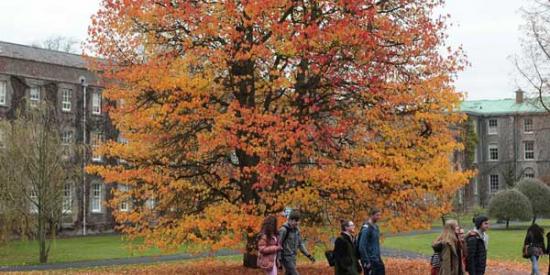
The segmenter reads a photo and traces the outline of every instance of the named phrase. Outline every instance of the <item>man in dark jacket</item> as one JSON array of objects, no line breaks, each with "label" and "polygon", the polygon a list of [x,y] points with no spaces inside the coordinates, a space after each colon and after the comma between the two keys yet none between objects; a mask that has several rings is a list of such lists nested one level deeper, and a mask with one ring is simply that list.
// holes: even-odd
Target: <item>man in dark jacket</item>
[{"label": "man in dark jacket", "polygon": [[285,275],[298,275],[296,264],[297,250],[299,249],[310,261],[315,262],[315,258],[308,252],[303,242],[300,234],[299,225],[300,216],[298,212],[293,211],[288,215],[288,220],[282,227],[279,231],[279,240],[281,240],[281,245],[283,249],[280,251],[278,259],[280,259],[281,263],[285,270]]},{"label": "man in dark jacket", "polygon": [[484,216],[479,216],[472,219],[475,225],[475,229],[467,233],[466,239],[467,253],[466,268],[467,272],[471,275],[481,275],[485,274],[486,266],[488,243],[488,236],[486,232],[489,228],[488,218]]},{"label": "man in dark jacket", "polygon": [[355,230],[355,224],[351,221],[347,220],[341,222],[341,235],[336,239],[333,253],[335,262],[335,275],[358,275],[361,271],[361,267],[358,258],[357,251],[355,245],[355,239],[353,235]]},{"label": "man in dark jacket", "polygon": [[370,211],[370,217],[360,230],[358,244],[359,252],[365,275],[385,275],[385,267],[380,254],[380,246],[379,242],[380,234],[379,228],[376,224],[381,218],[381,213],[377,208]]}]

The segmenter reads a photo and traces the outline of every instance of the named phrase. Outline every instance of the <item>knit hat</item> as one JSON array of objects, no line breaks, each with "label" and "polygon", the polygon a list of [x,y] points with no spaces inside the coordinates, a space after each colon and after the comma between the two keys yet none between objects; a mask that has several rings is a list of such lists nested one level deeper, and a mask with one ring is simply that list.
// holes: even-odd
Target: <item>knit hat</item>
[{"label": "knit hat", "polygon": [[476,229],[479,229],[481,227],[482,223],[483,223],[489,220],[486,216],[481,215],[473,218],[473,222],[475,225]]}]

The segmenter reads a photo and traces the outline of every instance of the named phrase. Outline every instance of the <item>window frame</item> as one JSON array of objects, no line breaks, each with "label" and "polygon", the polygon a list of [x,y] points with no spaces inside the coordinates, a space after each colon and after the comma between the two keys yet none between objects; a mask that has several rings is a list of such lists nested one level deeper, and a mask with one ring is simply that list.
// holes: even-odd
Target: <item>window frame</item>
[{"label": "window frame", "polygon": [[91,133],[90,144],[92,151],[92,155],[91,160],[94,162],[100,162],[103,160],[103,156],[101,155],[97,155],[96,156],[95,151],[97,147],[101,146],[101,145],[103,141],[103,133],[98,131],[94,131]]},{"label": "window frame", "polygon": [[[488,127],[487,130],[488,135],[498,135],[498,119],[494,118],[496,119],[488,119],[487,124]],[[491,122],[495,121],[495,125],[493,126],[491,126]]]},{"label": "window frame", "polygon": [[[499,148],[497,144],[489,144],[488,147],[488,161],[493,161],[491,162],[499,161]],[[496,159],[493,159],[492,156],[493,156],[491,151],[492,149],[496,149]]]},{"label": "window frame", "polygon": [[[40,88],[41,87],[35,86],[31,86],[29,90],[29,104],[31,107],[35,107],[39,105],[41,99]],[[33,97],[33,95],[36,95],[36,98]],[[34,93],[35,92],[37,93]]]},{"label": "window frame", "polygon": [[[96,182],[92,184],[92,185],[90,193],[91,199],[91,205],[90,209],[92,213],[102,213],[102,198],[103,188],[101,183]],[[97,191],[96,189],[97,186]]]},{"label": "window frame", "polygon": [[[524,160],[535,160],[535,142],[531,140],[527,141],[524,141]],[[528,145],[530,145],[533,147],[528,150],[528,149]]]},{"label": "window frame", "polygon": [[101,115],[101,102],[102,102],[101,98],[101,94],[98,92],[93,92],[92,95],[92,100],[91,113],[94,115]]},{"label": "window frame", "polygon": [[65,112],[71,112],[72,110],[72,100],[73,90],[68,88],[62,88],[61,91],[62,100],[61,101],[62,107],[62,111]]},{"label": "window frame", "polygon": [[[524,133],[527,134],[532,134],[534,131],[534,122],[532,118],[525,118],[524,121]],[[527,123],[527,121],[530,121],[530,123]]]},{"label": "window frame", "polygon": [[525,169],[523,174],[524,178],[530,178],[534,179],[536,176],[535,169],[531,168],[532,167],[529,167],[525,168]]},{"label": "window frame", "polygon": [[64,214],[68,214],[72,213],[73,198],[72,197],[72,190],[73,188],[71,183],[65,183],[63,187],[63,201],[62,210]]},{"label": "window frame", "polygon": [[7,86],[7,81],[3,80],[0,80],[0,106],[7,106],[8,104],[8,100],[7,96],[8,92],[7,90],[8,84]]},{"label": "window frame", "polygon": [[[489,190],[490,194],[494,194],[500,190],[500,178],[498,174],[490,174],[489,177]],[[493,187],[493,184],[496,183],[496,191]],[[496,182],[493,181],[493,179],[496,179]]]}]

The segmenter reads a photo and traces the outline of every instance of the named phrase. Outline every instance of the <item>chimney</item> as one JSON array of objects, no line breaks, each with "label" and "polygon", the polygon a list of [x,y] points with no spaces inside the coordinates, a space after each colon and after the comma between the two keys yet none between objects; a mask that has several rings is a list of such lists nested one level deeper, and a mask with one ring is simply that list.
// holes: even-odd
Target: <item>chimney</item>
[{"label": "chimney", "polygon": [[522,104],[524,101],[524,91],[523,91],[520,89],[519,89],[515,92],[516,94],[516,104]]}]

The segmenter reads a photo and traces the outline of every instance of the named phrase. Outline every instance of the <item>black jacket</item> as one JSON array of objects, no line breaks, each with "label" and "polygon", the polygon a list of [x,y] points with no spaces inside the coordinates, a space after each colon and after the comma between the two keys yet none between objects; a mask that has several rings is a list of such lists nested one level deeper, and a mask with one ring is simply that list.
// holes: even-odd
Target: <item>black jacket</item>
[{"label": "black jacket", "polygon": [[487,251],[484,240],[478,233],[474,231],[470,231],[467,235],[466,240],[466,247],[467,254],[466,265],[466,271],[471,275],[480,275],[485,274],[486,266],[487,255]]},{"label": "black jacket", "polygon": [[334,254],[335,264],[335,275],[359,275],[361,271],[361,268],[355,246],[354,240],[348,235],[344,233],[340,233],[342,234],[335,240]]}]

